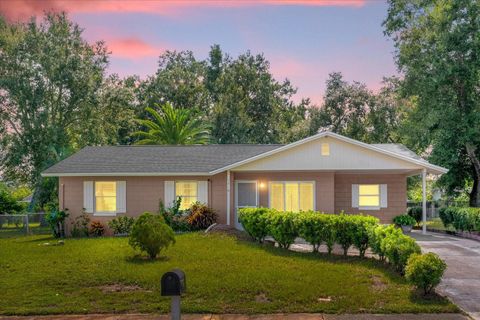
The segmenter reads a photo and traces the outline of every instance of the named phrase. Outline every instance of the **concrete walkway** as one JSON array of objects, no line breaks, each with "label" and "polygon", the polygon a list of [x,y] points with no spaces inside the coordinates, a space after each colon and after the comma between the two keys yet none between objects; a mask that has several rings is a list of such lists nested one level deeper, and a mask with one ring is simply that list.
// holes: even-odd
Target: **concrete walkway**
[{"label": "concrete walkway", "polygon": [[441,283],[437,289],[438,292],[447,296],[474,319],[480,319],[480,242],[436,233],[430,233],[423,235],[418,231],[414,231],[412,235],[421,247],[423,252],[433,252],[439,255],[447,264],[447,269]]},{"label": "concrete walkway", "polygon": [[[372,319],[377,320],[468,320],[468,318],[460,314],[390,314],[386,315],[376,314],[348,314],[340,315],[318,314],[309,314],[301,313],[299,314],[275,314],[253,315],[229,314],[218,315],[212,314],[190,314],[182,315],[182,320],[271,320],[269,319],[278,320],[368,320]],[[111,314],[104,314],[102,315],[70,315],[48,316],[12,317],[0,317],[0,320],[6,319],[13,320],[58,320],[62,319],[71,320],[132,320],[136,319],[143,320],[170,320],[170,315],[138,314],[115,315]]]}]

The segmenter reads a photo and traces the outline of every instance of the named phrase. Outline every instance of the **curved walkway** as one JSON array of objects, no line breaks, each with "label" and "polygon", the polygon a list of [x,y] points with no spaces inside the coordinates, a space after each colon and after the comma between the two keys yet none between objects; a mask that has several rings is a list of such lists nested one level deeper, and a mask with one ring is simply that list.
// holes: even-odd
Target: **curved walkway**
[{"label": "curved walkway", "polygon": [[439,255],[447,264],[447,269],[442,281],[437,290],[441,293],[447,296],[474,319],[480,319],[480,242],[473,240],[460,238],[437,233],[427,233],[427,235],[423,235],[418,231],[414,231],[412,235],[421,247],[423,252],[433,252]]}]

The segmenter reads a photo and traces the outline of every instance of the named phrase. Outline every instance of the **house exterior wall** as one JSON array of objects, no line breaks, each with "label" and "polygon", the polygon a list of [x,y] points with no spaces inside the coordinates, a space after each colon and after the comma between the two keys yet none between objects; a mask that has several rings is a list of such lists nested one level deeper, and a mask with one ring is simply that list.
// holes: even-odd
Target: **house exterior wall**
[{"label": "house exterior wall", "polygon": [[[363,211],[363,213],[376,216],[386,223],[391,222],[392,218],[406,211],[406,174],[350,174],[320,171],[286,172],[231,172],[230,177],[231,192],[230,205],[230,222],[233,227],[235,216],[235,180],[256,180],[259,184],[259,205],[265,207],[269,207],[268,183],[272,181],[315,181],[315,202],[316,210],[328,213],[338,213],[343,210],[348,213],[361,213],[358,209],[352,208],[352,184],[387,184],[388,202],[388,207],[379,210]],[[198,176],[126,177],[59,177],[59,199],[60,209],[68,208],[70,213],[66,226],[68,233],[74,219],[82,213],[83,207],[83,181],[126,181],[126,199],[127,213],[118,215],[137,216],[146,211],[157,212],[159,207],[159,201],[164,199],[164,189],[165,181],[190,180],[209,181],[208,188],[208,205],[214,209],[219,215],[218,223],[227,224],[227,173],[225,172],[212,176]],[[93,216],[90,218],[106,224],[112,217]]]},{"label": "house exterior wall", "polygon": [[[407,176],[404,174],[349,174],[335,173],[335,212],[338,213],[342,211],[355,214],[362,213],[378,217],[382,223],[391,223],[393,218],[397,215],[405,213],[407,202]],[[387,184],[387,208],[382,208],[378,210],[360,210],[356,208],[352,208],[352,184]]]}]

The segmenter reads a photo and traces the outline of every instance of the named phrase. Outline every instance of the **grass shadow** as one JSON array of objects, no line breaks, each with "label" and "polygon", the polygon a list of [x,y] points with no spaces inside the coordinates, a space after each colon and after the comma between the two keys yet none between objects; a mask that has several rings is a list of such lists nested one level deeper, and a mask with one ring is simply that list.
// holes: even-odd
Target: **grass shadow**
[{"label": "grass shadow", "polygon": [[127,263],[137,264],[138,265],[151,264],[157,262],[165,262],[170,260],[171,259],[167,256],[159,256],[154,259],[150,259],[148,256],[137,254],[138,255],[130,256],[126,257],[125,260]]},{"label": "grass shadow", "polygon": [[[409,300],[413,303],[426,306],[434,305],[436,306],[440,305],[441,306],[445,306],[451,304],[450,300],[447,298],[441,295],[434,292],[424,295],[423,290],[419,289],[412,289],[409,296]],[[454,307],[457,309],[453,311],[455,312],[459,312],[461,310],[457,307]]]}]

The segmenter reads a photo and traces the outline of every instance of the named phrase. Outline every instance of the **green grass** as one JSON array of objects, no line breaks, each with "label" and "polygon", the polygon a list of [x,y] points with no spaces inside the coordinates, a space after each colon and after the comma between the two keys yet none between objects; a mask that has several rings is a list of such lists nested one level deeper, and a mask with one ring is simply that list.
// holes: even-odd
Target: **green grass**
[{"label": "green grass", "polygon": [[427,229],[445,230],[448,231],[454,231],[456,230],[452,227],[454,226],[445,227],[440,218],[432,218],[432,219],[427,221]]},{"label": "green grass", "polygon": [[[187,292],[182,300],[182,310],[187,313],[269,313],[280,312],[373,313],[428,312],[458,312],[457,308],[445,299],[435,296],[426,299],[415,293],[402,277],[373,259],[330,257],[325,255],[290,252],[280,249],[237,240],[227,235],[194,233],[177,236],[177,243],[161,254],[165,257],[149,262],[129,247],[127,238],[66,239],[64,246],[43,246],[46,241],[56,242],[44,236],[0,239],[0,286],[2,293],[0,301],[0,315],[26,314],[158,312],[163,314],[169,311],[170,299],[160,296],[160,278],[163,273],[175,267],[183,269],[186,273]],[[134,285],[141,290],[112,292],[101,291],[108,285]],[[333,301],[323,302],[317,299],[330,297]]]}]

